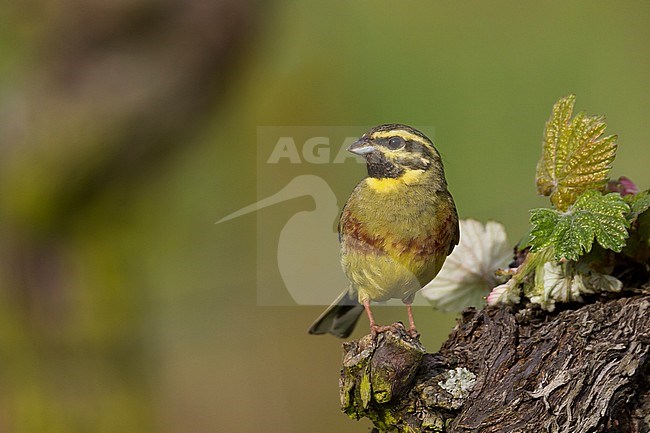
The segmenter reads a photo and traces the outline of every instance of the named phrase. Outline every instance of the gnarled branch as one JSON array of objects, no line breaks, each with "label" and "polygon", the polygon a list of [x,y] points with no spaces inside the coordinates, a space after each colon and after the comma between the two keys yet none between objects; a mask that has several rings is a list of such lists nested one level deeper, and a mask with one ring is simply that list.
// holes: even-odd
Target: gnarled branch
[{"label": "gnarled branch", "polygon": [[650,341],[650,295],[637,295],[600,301],[551,314],[536,309],[501,307],[465,312],[448,340],[437,354],[426,354],[418,340],[410,337],[401,324],[392,325],[390,330],[374,338],[370,335],[344,345],[344,365],[340,382],[342,409],[352,418],[368,417],[375,423],[376,431],[419,432],[645,432],[650,431],[650,382],[648,378]]}]

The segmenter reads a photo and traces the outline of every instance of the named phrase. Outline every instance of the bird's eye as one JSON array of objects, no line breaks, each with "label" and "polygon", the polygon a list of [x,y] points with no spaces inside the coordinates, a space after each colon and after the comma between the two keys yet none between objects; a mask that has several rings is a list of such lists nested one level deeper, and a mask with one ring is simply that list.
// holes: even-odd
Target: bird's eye
[{"label": "bird's eye", "polygon": [[391,137],[388,142],[388,148],[392,149],[393,150],[398,149],[403,146],[404,146],[404,140],[400,137],[394,136],[396,137]]}]

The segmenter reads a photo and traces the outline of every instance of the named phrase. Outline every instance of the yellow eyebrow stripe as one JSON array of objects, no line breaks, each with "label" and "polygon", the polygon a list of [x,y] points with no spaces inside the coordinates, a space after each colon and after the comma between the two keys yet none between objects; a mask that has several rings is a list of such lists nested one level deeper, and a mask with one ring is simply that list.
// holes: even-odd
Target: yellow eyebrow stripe
[{"label": "yellow eyebrow stripe", "polygon": [[374,139],[391,138],[389,137],[398,136],[406,140],[417,142],[425,146],[436,154],[438,154],[438,152],[430,141],[420,136],[401,129],[395,129],[397,130],[383,131],[377,132],[371,135],[369,138]]},{"label": "yellow eyebrow stripe", "polygon": [[409,140],[414,141],[428,145],[429,143],[420,136],[403,130],[393,130],[389,131],[382,131],[372,134],[370,138],[387,138],[397,136],[404,138],[405,140]]}]

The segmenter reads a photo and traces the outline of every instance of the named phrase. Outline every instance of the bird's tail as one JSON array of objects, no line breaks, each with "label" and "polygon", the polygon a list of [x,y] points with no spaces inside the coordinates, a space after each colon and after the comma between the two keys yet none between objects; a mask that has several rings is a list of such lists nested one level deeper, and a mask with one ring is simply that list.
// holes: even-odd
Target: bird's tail
[{"label": "bird's tail", "polygon": [[340,338],[346,338],[351,334],[359,318],[364,310],[364,308],[355,297],[350,296],[349,290],[347,288],[320,316],[309,329],[309,334],[324,334],[329,333]]}]

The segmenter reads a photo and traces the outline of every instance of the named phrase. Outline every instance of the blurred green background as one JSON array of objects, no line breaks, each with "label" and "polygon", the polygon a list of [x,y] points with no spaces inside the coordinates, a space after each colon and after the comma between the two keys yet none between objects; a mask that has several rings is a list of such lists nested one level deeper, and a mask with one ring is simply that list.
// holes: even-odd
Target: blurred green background
[{"label": "blurred green background", "polygon": [[[337,383],[341,352],[338,339],[308,336],[305,330],[323,307],[257,305],[256,291],[261,284],[277,284],[276,258],[256,255],[259,212],[216,226],[214,221],[258,200],[256,132],[259,125],[371,125],[394,121],[435,127],[435,140],[444,157],[448,180],[461,216],[502,221],[513,243],[527,231],[528,209],[548,204],[534,193],[534,174],[544,124],[556,99],[573,92],[578,95],[577,108],[592,114],[606,114],[610,132],[620,136],[613,176],[626,175],[643,188],[649,187],[650,54],[649,2],[382,1],[165,1],[33,0],[1,4],[0,16],[0,432],[364,432],[368,422],[355,423],[339,413]],[[435,351],[454,325],[454,318],[420,306],[415,312],[425,347]],[[354,163],[339,172],[339,203],[365,171]],[[379,323],[406,319],[402,308],[376,308]],[[310,206],[306,200],[279,205],[284,218]],[[364,318],[354,338],[367,331]]]}]

